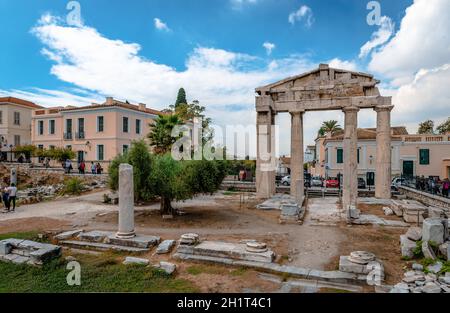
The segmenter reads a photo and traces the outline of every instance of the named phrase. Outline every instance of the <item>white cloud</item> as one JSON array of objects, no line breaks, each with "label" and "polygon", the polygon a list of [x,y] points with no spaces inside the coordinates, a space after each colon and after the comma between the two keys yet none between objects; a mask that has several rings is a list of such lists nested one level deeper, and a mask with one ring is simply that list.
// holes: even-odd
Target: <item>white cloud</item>
[{"label": "white cloud", "polygon": [[156,29],[162,31],[166,31],[166,32],[170,31],[170,29],[167,25],[167,24],[162,21],[162,20],[158,18],[154,18],[154,25]]},{"label": "white cloud", "polygon": [[358,71],[358,66],[354,61],[340,60],[339,58],[335,58],[333,59],[328,61],[329,66],[333,68],[346,70],[353,71]]},{"label": "white cloud", "polygon": [[310,28],[314,22],[314,18],[313,13],[311,8],[305,5],[303,5],[296,11],[294,11],[289,14],[288,19],[289,23],[293,24],[294,26],[296,22],[300,22],[303,21],[305,26],[308,28]]},{"label": "white cloud", "polygon": [[380,73],[393,80],[393,84],[397,86],[410,83],[414,78],[416,73],[422,69],[429,69],[441,66],[450,62],[450,17],[449,0],[436,0],[432,1],[432,6],[428,0],[415,0],[413,4],[407,9],[399,30],[391,40],[382,48],[373,54],[369,66],[369,70]]},{"label": "white cloud", "polygon": [[266,50],[267,55],[271,55],[272,51],[276,48],[276,45],[272,43],[268,42],[264,42],[263,45],[263,46]]},{"label": "white cloud", "polygon": [[363,58],[367,56],[371,51],[377,47],[381,46],[389,40],[393,34],[395,29],[395,26],[393,22],[389,17],[383,16],[381,19],[381,23],[378,30],[372,34],[371,40],[367,42],[362,46],[360,51],[359,58]]}]

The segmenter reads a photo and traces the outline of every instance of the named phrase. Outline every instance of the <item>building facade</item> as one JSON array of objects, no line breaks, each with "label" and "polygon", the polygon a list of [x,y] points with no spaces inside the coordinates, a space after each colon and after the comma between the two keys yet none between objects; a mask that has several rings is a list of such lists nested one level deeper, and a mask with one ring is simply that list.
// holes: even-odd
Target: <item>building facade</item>
[{"label": "building facade", "polygon": [[103,104],[94,104],[84,107],[48,108],[34,111],[32,118],[32,143],[40,148],[50,149],[54,147],[63,147],[70,148],[77,154],[77,161],[94,162],[101,162],[107,167],[109,162],[116,156],[128,150],[133,140],[145,139],[150,130],[150,126],[161,112],[147,108],[145,104],[134,105],[116,100],[108,97]]},{"label": "building facade", "polygon": [[12,154],[8,157],[8,154],[14,147],[22,145],[28,145],[32,143],[31,136],[32,112],[37,109],[43,108],[32,102],[12,97],[1,97],[0,100],[0,159],[9,160]]},{"label": "building facade", "polygon": [[[404,176],[408,177],[419,176],[437,176],[442,179],[450,177],[450,134],[440,135],[412,135],[408,134],[405,127],[393,127],[391,130],[391,152],[392,176]],[[324,177],[336,177],[343,172],[344,157],[343,148],[343,134],[339,132],[332,136],[317,138],[316,143],[318,147],[318,152],[311,174]],[[358,176],[366,180],[369,176],[375,178],[376,159],[377,155],[376,142],[376,129],[358,129],[358,145],[357,152]]]}]

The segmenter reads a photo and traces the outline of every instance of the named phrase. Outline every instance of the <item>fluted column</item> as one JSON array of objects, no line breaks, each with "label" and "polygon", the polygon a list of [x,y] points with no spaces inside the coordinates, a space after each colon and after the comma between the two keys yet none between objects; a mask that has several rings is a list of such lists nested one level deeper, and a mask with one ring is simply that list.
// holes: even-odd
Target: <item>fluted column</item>
[{"label": "fluted column", "polygon": [[391,122],[391,112],[394,106],[390,105],[376,107],[375,110],[377,113],[377,136],[376,143],[377,141],[376,164],[375,189],[375,197],[382,199],[391,199]]},{"label": "fluted column", "polygon": [[304,162],[303,130],[303,116],[304,112],[290,112],[291,116],[291,166],[290,164],[291,172],[291,195],[295,197],[299,204],[301,205],[304,197],[304,170],[303,166]]},{"label": "fluted column", "polygon": [[357,175],[357,115],[360,108],[354,107],[343,108],[345,115],[345,124],[343,146],[344,165],[343,182],[343,196],[342,200],[343,208],[349,217],[349,211],[352,207],[356,209],[358,192]]}]

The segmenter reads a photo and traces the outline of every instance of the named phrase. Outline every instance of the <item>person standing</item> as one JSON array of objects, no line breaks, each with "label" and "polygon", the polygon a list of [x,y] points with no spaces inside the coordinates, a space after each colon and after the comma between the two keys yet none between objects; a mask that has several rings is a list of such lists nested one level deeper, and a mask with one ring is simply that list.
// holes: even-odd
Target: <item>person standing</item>
[{"label": "person standing", "polygon": [[5,207],[5,208],[8,213],[10,209],[9,194],[8,189],[7,187],[2,190],[2,197]]},{"label": "person standing", "polygon": [[96,174],[97,171],[96,166],[94,162],[91,162],[91,170],[92,174]]},{"label": "person standing", "polygon": [[86,165],[84,161],[81,161],[80,166],[80,173],[84,175],[85,173],[85,169]]},{"label": "person standing", "polygon": [[449,196],[450,185],[450,181],[449,179],[445,179],[443,183],[442,190],[442,194],[443,196],[448,198]]},{"label": "person standing", "polygon": [[13,206],[11,212],[14,212],[15,210],[16,204],[16,200],[17,188],[15,184],[13,182],[10,187],[6,190],[8,190],[9,198],[9,206],[8,211],[10,208],[11,202]]}]

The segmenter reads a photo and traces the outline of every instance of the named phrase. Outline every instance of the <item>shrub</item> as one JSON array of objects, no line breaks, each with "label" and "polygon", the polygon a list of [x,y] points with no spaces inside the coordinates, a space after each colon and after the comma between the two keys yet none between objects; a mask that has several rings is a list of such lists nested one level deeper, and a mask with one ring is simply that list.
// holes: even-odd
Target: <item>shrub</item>
[{"label": "shrub", "polygon": [[83,183],[80,179],[75,177],[67,180],[64,183],[64,187],[63,192],[64,194],[75,195],[79,195],[84,191],[84,187]]}]

